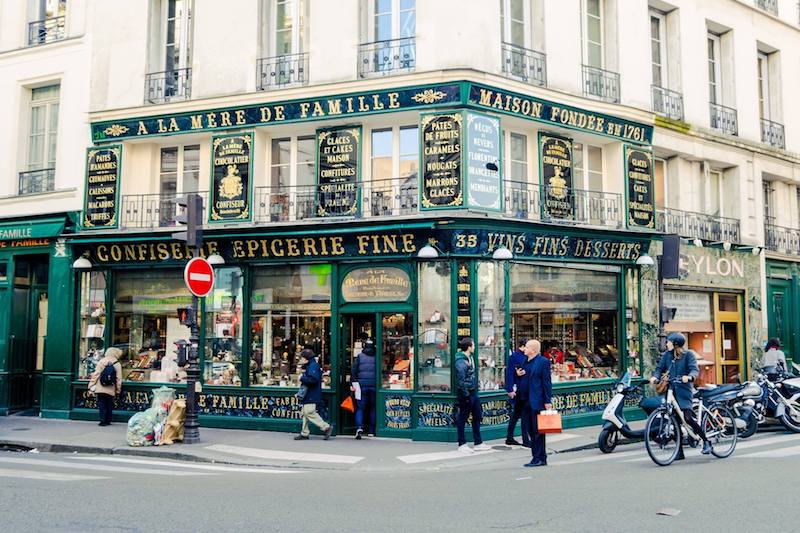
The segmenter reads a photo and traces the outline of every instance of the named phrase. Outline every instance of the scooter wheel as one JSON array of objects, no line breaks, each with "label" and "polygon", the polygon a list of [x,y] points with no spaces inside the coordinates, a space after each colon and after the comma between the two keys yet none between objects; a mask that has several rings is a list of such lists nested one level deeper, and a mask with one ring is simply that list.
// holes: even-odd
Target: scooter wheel
[{"label": "scooter wheel", "polygon": [[604,453],[609,453],[613,452],[617,445],[619,441],[619,432],[615,430],[607,429],[603,429],[600,433],[598,440],[599,449]]},{"label": "scooter wheel", "polygon": [[739,438],[745,439],[751,437],[757,432],[758,428],[758,421],[755,416],[751,414],[746,421],[746,426],[744,430],[739,434]]}]

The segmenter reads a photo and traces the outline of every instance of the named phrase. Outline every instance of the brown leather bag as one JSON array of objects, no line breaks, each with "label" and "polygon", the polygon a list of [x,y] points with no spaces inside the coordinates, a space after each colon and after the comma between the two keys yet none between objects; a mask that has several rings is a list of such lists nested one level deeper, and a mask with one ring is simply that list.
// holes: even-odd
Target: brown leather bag
[{"label": "brown leather bag", "polygon": [[666,394],[669,384],[669,374],[664,374],[660,381],[656,382],[656,391],[658,395]]}]

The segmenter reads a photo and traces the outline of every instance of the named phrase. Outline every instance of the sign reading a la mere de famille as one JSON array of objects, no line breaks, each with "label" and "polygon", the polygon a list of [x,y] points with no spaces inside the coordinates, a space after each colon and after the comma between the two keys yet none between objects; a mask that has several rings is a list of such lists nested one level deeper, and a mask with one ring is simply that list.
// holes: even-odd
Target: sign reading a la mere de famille
[{"label": "sign reading a la mere de famille", "polygon": [[209,222],[238,221],[251,219],[252,173],[252,150],[253,136],[252,132],[238,134],[215,136],[212,142],[212,157],[211,180],[209,208]]}]

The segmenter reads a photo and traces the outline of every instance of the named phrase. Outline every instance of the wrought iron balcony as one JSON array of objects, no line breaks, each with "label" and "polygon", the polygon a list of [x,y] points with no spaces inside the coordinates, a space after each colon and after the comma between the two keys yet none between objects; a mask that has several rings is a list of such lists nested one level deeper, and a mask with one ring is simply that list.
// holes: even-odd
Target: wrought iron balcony
[{"label": "wrought iron balcony", "polygon": [[617,73],[586,65],[582,65],[583,83],[583,95],[612,103],[619,103],[620,99],[620,78],[618,73]]},{"label": "wrought iron balcony", "polygon": [[713,103],[709,103],[710,109],[710,124],[711,128],[730,135],[738,135],[737,111],[735,109],[718,104]]},{"label": "wrought iron balcony", "polygon": [[66,37],[65,26],[65,16],[60,16],[32,22],[28,24],[28,46],[36,46],[64,39]]},{"label": "wrought iron balcony", "polygon": [[547,82],[546,69],[546,57],[544,53],[528,49],[509,43],[501,42],[502,52],[502,68],[505,75],[511,78],[535,85],[545,86]]},{"label": "wrought iron balcony", "polygon": [[657,210],[656,226],[658,231],[666,233],[675,233],[690,239],[699,238],[708,241],[740,243],[740,223],[738,219],[717,216],[668,208],[662,208]]},{"label": "wrought iron balcony", "polygon": [[778,16],[778,0],[755,0],[754,3],[756,7],[773,15]]},{"label": "wrought iron balcony", "polygon": [[785,147],[784,125],[779,123],[768,120],[762,118],[760,122],[761,124],[761,138],[762,142],[766,143],[778,148],[784,149]]},{"label": "wrought iron balcony", "polygon": [[18,194],[20,195],[41,193],[55,190],[54,184],[55,168],[42,169],[22,172],[19,173],[18,188]]},{"label": "wrought iron balcony", "polygon": [[286,55],[257,59],[257,89],[262,91],[297,85],[308,85],[308,79],[307,75],[308,71],[309,58],[307,53],[297,53],[299,54]]},{"label": "wrought iron balcony", "polygon": [[[177,212],[176,199],[186,193],[165,193],[159,194],[126,195],[122,197],[120,220],[120,227],[124,229],[149,229],[176,226],[175,219]],[[204,211],[203,220],[206,220],[207,201],[208,195],[207,190],[196,193],[203,197],[204,203]]]},{"label": "wrought iron balcony", "polygon": [[359,76],[363,78],[377,76],[382,76],[411,71],[415,70],[416,58],[415,37],[404,38],[373,42],[360,45],[359,50]]},{"label": "wrought iron balcony", "polygon": [[765,225],[765,247],[769,250],[790,255],[800,255],[800,230],[796,229],[779,226],[767,222]]},{"label": "wrought iron balcony", "polygon": [[682,121],[684,117],[682,94],[656,85],[652,85],[652,101],[653,111],[657,114],[661,115],[670,119]]},{"label": "wrought iron balcony", "polygon": [[[532,183],[505,180],[504,185],[505,207],[505,215],[513,218],[576,225],[621,228],[624,222],[623,212],[624,208],[622,194],[577,189],[557,188],[548,186],[544,187]],[[542,198],[549,196],[553,192],[558,192],[564,202],[572,206],[572,216],[560,218],[548,213],[543,207]]]},{"label": "wrought iron balcony", "polygon": [[184,68],[167,71],[151,73],[146,75],[145,84],[145,103],[157,104],[190,99],[191,93],[191,68]]}]

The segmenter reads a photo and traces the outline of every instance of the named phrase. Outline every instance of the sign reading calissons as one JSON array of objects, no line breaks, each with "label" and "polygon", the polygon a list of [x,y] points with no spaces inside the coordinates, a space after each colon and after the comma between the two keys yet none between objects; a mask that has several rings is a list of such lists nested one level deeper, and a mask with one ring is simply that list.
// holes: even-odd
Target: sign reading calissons
[{"label": "sign reading calissons", "polygon": [[214,222],[251,220],[252,154],[253,132],[244,133],[214,137],[212,143],[212,153],[211,186],[209,202],[209,221]]},{"label": "sign reading calissons", "polygon": [[122,149],[122,145],[111,145],[102,147],[91,148],[87,150],[84,206],[82,225],[84,229],[107,228],[116,228],[118,224],[119,181]]},{"label": "sign reading calissons", "polygon": [[345,127],[317,131],[317,215],[321,217],[342,216],[356,216],[359,212],[359,195],[358,184],[360,177],[360,149],[361,127]]},{"label": "sign reading calissons", "polygon": [[544,218],[570,220],[574,218],[575,200],[574,195],[572,169],[573,161],[573,145],[572,140],[544,133],[539,133],[541,192],[541,205]]},{"label": "sign reading calissons", "polygon": [[655,196],[653,176],[653,156],[651,151],[626,145],[624,148],[625,174],[627,186],[627,223],[629,228],[640,228],[655,229]]},{"label": "sign reading calissons", "polygon": [[421,161],[422,165],[420,194],[421,198],[421,210],[464,207],[464,199],[462,165],[462,122],[463,116],[461,112],[423,115],[421,121]]}]

